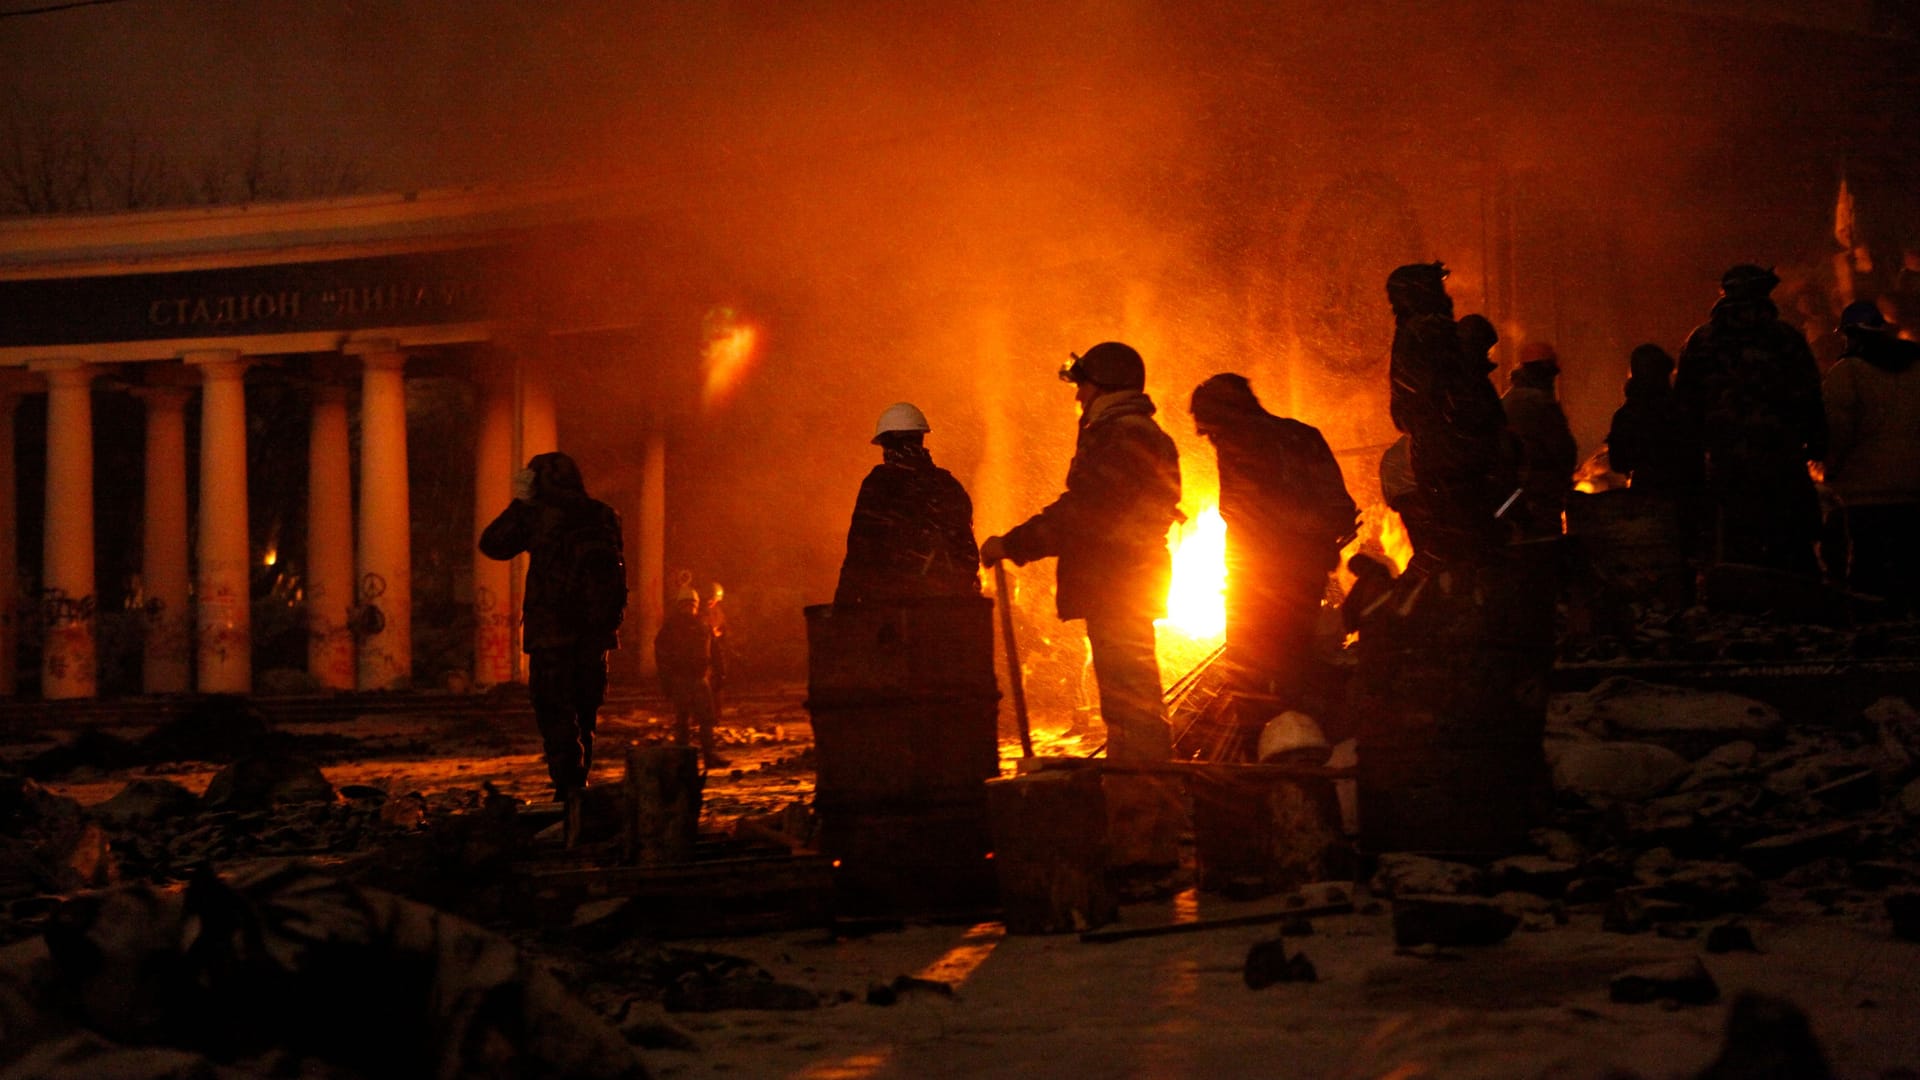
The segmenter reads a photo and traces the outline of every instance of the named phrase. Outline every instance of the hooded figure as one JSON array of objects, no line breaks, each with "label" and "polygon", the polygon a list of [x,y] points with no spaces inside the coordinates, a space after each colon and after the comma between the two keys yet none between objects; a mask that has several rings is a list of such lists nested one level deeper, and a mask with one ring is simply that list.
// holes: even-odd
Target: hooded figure
[{"label": "hooded figure", "polygon": [[900,402],[883,411],[872,442],[881,448],[882,462],[870,471],[859,490],[848,532],[845,555],[834,600],[836,604],[895,601],[938,596],[978,597],[978,553],[972,530],[972,506],[964,487],[947,471],[935,465],[923,442],[930,427],[918,407]]},{"label": "hooded figure", "polygon": [[1780,319],[1769,294],[1780,279],[1765,268],[1743,263],[1727,271],[1709,321],[1692,332],[1680,356],[1673,392],[1700,432],[1707,457],[1707,480],[1717,519],[1720,559],[1818,576],[1813,544],[1820,531],[1819,501],[1806,463],[1824,459],[1828,449],[1819,370],[1804,335]]},{"label": "hooded figure", "polygon": [[1841,359],[1827,374],[1823,385],[1829,440],[1825,480],[1840,498],[1850,549],[1844,580],[1854,590],[1891,599],[1910,612],[1916,609],[1916,580],[1912,547],[1920,532],[1920,364],[1920,344],[1900,339],[1871,300],[1850,305],[1842,315],[1842,331],[1849,343]]},{"label": "hooded figure", "polygon": [[1704,484],[1704,452],[1692,420],[1672,392],[1671,378],[1676,362],[1659,345],[1643,344],[1631,352],[1629,377],[1625,385],[1625,401],[1612,418],[1607,441],[1609,465],[1615,471],[1628,476],[1632,490],[1686,498],[1695,495]]},{"label": "hooded figure", "polygon": [[1191,409],[1197,431],[1214,444],[1218,459],[1220,511],[1226,527],[1226,639],[1232,674],[1240,689],[1283,697],[1288,708],[1295,707],[1314,624],[1342,546],[1353,534],[1358,511],[1346,490],[1338,463],[1318,429],[1265,411],[1244,376],[1227,372],[1207,379],[1192,394]]},{"label": "hooded figure", "polygon": [[[1517,487],[1511,443],[1499,397],[1486,375],[1484,351],[1476,363],[1464,346],[1444,284],[1446,269],[1437,263],[1404,265],[1388,276],[1387,293],[1395,321],[1390,370],[1390,413],[1396,428],[1408,436],[1410,464],[1430,526],[1427,558],[1445,561],[1481,559],[1505,538],[1495,513]],[[1492,328],[1473,325],[1468,333],[1485,338]]]},{"label": "hooded figure", "polygon": [[514,500],[485,528],[479,541],[480,552],[498,561],[529,554],[522,607],[522,646],[529,656],[529,691],[544,744],[547,767],[558,797],[565,801],[586,784],[591,765],[594,732],[607,681],[606,652],[618,645],[617,631],[625,602],[621,522],[615,510],[588,495],[578,467],[567,453],[538,454],[514,478]]},{"label": "hooded figure", "polygon": [[1511,373],[1509,391],[1501,399],[1507,422],[1519,440],[1522,449],[1520,522],[1527,537],[1560,536],[1567,498],[1573,488],[1572,474],[1578,462],[1577,446],[1555,392],[1555,383],[1560,370],[1553,346],[1535,342],[1523,348],[1520,365]]}]

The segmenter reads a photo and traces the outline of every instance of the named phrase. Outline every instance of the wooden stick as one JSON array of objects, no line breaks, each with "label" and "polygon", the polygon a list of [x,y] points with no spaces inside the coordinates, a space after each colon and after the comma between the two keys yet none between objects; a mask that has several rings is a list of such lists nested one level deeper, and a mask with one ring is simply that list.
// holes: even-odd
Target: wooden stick
[{"label": "wooden stick", "polygon": [[1305,918],[1353,913],[1354,907],[1351,901],[1248,915],[1196,920],[1192,922],[1167,924],[1142,927],[1090,930],[1079,935],[1081,943],[1109,943],[1126,940],[1277,923],[1298,917]]},{"label": "wooden stick", "polygon": [[1027,759],[1034,756],[1031,740],[1023,677],[1015,632],[1010,593],[1004,561],[994,563],[995,586],[1005,647],[1009,681],[1023,754]]}]

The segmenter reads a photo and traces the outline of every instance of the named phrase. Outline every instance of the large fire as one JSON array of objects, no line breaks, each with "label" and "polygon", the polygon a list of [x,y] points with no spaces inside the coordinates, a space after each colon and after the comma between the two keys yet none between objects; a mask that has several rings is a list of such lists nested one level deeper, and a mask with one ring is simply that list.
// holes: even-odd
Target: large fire
[{"label": "large fire", "polygon": [[738,387],[754,361],[759,334],[755,326],[740,319],[731,308],[717,307],[708,312],[703,325],[705,339],[702,350],[703,385],[702,390],[703,407],[710,410],[724,403]]},{"label": "large fire", "polygon": [[1216,507],[1206,507],[1168,540],[1172,555],[1172,575],[1168,598],[1168,616],[1156,624],[1164,631],[1169,630],[1194,642],[1217,645],[1224,635],[1226,571],[1225,548],[1226,525]]}]

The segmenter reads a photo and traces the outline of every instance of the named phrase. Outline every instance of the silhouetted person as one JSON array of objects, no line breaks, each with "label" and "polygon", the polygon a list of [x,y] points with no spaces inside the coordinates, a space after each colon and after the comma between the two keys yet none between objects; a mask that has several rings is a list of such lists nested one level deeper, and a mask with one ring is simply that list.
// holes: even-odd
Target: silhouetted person
[{"label": "silhouetted person", "polygon": [[1522,348],[1520,365],[1510,374],[1510,389],[1501,399],[1507,422],[1521,444],[1520,497],[1516,518],[1525,537],[1549,537],[1562,535],[1562,519],[1573,484],[1572,476],[1578,462],[1577,447],[1554,387],[1560,371],[1557,355],[1550,344],[1531,343]]},{"label": "silhouetted person", "polygon": [[713,638],[708,679],[712,696],[715,718],[724,714],[723,693],[727,680],[731,650],[726,613],[723,607],[724,589],[719,582],[711,582],[700,613],[711,629]]},{"label": "silhouetted person", "polygon": [[1214,445],[1218,460],[1220,511],[1227,528],[1226,652],[1237,688],[1281,697],[1285,708],[1297,708],[1315,622],[1342,547],[1355,533],[1357,510],[1344,485],[1339,465],[1320,432],[1312,426],[1264,410],[1245,377],[1229,373],[1212,376],[1192,392],[1191,409],[1197,431]]},{"label": "silhouetted person", "polygon": [[1082,413],[1064,493],[1028,521],[981,545],[981,561],[990,566],[1004,557],[1020,564],[1057,556],[1057,614],[1063,620],[1085,619],[1108,741],[1108,758],[1117,763],[1166,761],[1172,748],[1164,714],[1153,621],[1165,614],[1172,565],[1166,542],[1168,529],[1179,518],[1180,479],[1177,449],[1153,419],[1156,408],[1144,390],[1144,362],[1130,346],[1106,341],[1073,358],[1060,377],[1074,384]]},{"label": "silhouetted person", "polygon": [[1829,431],[1825,481],[1839,497],[1849,552],[1844,569],[1845,584],[1856,591],[1887,598],[1909,614],[1920,607],[1920,573],[1916,573],[1915,544],[1920,538],[1920,366],[1920,343],[1900,339],[1872,301],[1851,304],[1842,314],[1841,329],[1847,340],[1846,351],[1824,380],[1825,413]]},{"label": "silhouetted person", "polygon": [[525,552],[529,555],[522,608],[522,644],[529,657],[529,690],[555,795],[565,801],[587,783],[592,761],[594,733],[607,682],[606,651],[616,648],[627,595],[620,518],[609,506],[588,496],[578,467],[567,454],[556,452],[537,455],[514,478],[514,501],[484,529],[478,547],[488,557],[504,561]]},{"label": "silhouetted person", "polygon": [[1781,320],[1769,294],[1779,280],[1769,269],[1745,264],[1727,270],[1709,320],[1691,334],[1679,358],[1674,393],[1700,430],[1706,453],[1709,494],[1715,514],[1719,559],[1818,576],[1813,546],[1820,532],[1819,502],[1807,463],[1823,459],[1828,447],[1818,367],[1803,335]]},{"label": "silhouetted person", "polygon": [[1444,287],[1446,269],[1437,263],[1404,265],[1388,276],[1387,294],[1395,319],[1390,372],[1390,411],[1395,427],[1409,437],[1409,463],[1428,517],[1430,541],[1418,557],[1443,563],[1482,560],[1506,538],[1496,514],[1517,488],[1505,416],[1498,395],[1480,364],[1470,363],[1453,316],[1453,304]]},{"label": "silhouetted person", "polygon": [[1704,488],[1705,456],[1694,421],[1673,393],[1670,380],[1676,363],[1659,345],[1643,344],[1632,351],[1624,403],[1613,415],[1607,439],[1610,469],[1628,477],[1631,489],[1645,493],[1692,499]]},{"label": "silhouetted person", "polygon": [[705,768],[710,770],[731,764],[717,752],[715,741],[715,707],[709,681],[714,644],[713,626],[700,613],[700,597],[691,587],[682,587],[676,596],[673,610],[666,616],[654,640],[655,661],[662,688],[674,711],[676,744],[690,747],[696,727]]},{"label": "silhouetted person", "polygon": [[972,533],[972,504],[962,485],[949,472],[935,465],[923,442],[930,428],[922,411],[908,403],[896,403],[881,413],[872,442],[881,448],[883,461],[866,476],[856,501],[834,603],[839,604],[907,600],[931,597],[978,597],[978,553]]}]

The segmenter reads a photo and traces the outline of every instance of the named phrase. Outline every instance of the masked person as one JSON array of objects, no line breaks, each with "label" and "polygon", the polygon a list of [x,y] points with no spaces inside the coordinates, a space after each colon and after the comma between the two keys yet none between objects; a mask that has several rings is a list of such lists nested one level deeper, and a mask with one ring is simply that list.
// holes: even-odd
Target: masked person
[{"label": "masked person", "polygon": [[1577,446],[1554,388],[1560,370],[1557,354],[1549,343],[1530,343],[1522,348],[1519,366],[1511,373],[1509,391],[1500,399],[1508,424],[1521,446],[1519,523],[1523,537],[1539,538],[1559,536],[1578,461]]},{"label": "masked person", "polygon": [[[1144,390],[1144,363],[1133,347],[1106,341],[1071,359],[1059,376],[1075,386],[1082,415],[1063,494],[1027,521],[981,544],[980,559],[989,567],[1004,558],[1019,564],[1056,557],[1056,612],[1061,620],[1085,620],[1110,763],[1147,765],[1167,761],[1172,749],[1157,661],[1154,619],[1164,616],[1172,571],[1166,533],[1181,516],[1177,447],[1154,420],[1155,406]],[[1124,887],[1139,883],[1162,889],[1178,862],[1178,839],[1183,823],[1177,795],[1149,776],[1105,777],[1113,865]]]},{"label": "masked person", "polygon": [[1487,376],[1484,358],[1477,362],[1468,356],[1445,288],[1446,268],[1436,262],[1398,267],[1388,278],[1386,291],[1395,322],[1390,364],[1390,412],[1395,428],[1408,436],[1408,457],[1426,522],[1427,545],[1416,548],[1415,565],[1481,561],[1507,538],[1499,514],[1518,488],[1513,449],[1499,397]]},{"label": "masked person", "polygon": [[673,611],[668,614],[654,640],[655,661],[662,688],[674,708],[676,744],[683,746],[692,745],[693,728],[697,729],[703,761],[709,771],[731,764],[716,751],[714,698],[709,680],[715,643],[714,627],[700,614],[701,599],[691,586],[684,586],[677,592]]},{"label": "masked person", "polygon": [[1264,409],[1244,376],[1227,372],[1210,377],[1193,391],[1190,405],[1197,431],[1214,445],[1218,461],[1221,515],[1226,525],[1226,642],[1233,680],[1240,689],[1281,698],[1283,709],[1299,709],[1315,621],[1342,547],[1355,535],[1358,510],[1346,489],[1338,463],[1320,432],[1308,424],[1274,415]]},{"label": "masked person", "polygon": [[931,427],[919,408],[904,402],[889,406],[879,417],[872,443],[881,448],[883,460],[863,480],[849,527],[846,552],[833,602],[840,605],[937,597],[978,597],[978,554],[972,530],[972,505],[964,488],[949,472],[935,465],[923,442]]},{"label": "masked person", "polygon": [[1075,385],[1082,412],[1064,494],[1027,521],[982,545],[981,561],[990,566],[1004,558],[1020,564],[1057,556],[1057,614],[1063,620],[1085,619],[1103,719],[1109,731],[1108,756],[1113,762],[1164,762],[1170,751],[1169,731],[1162,709],[1153,620],[1165,615],[1172,564],[1166,541],[1169,526],[1181,519],[1179,467],[1176,447],[1154,420],[1155,406],[1144,390],[1144,364],[1137,351],[1124,344],[1106,341],[1073,358],[1060,377]]},{"label": "masked person", "polygon": [[525,553],[529,556],[522,608],[522,645],[529,657],[529,688],[549,775],[558,798],[566,802],[587,783],[592,763],[594,733],[607,682],[606,652],[617,647],[627,594],[620,519],[614,510],[587,494],[579,469],[570,456],[557,452],[536,455],[514,478],[514,501],[485,528],[478,543],[482,554],[500,561]]},{"label": "masked person", "polygon": [[1673,391],[1702,437],[1706,454],[1708,493],[1715,515],[1718,557],[1723,560],[1818,576],[1813,546],[1820,533],[1820,503],[1806,464],[1826,456],[1828,436],[1818,367],[1804,335],[1780,319],[1769,293],[1780,280],[1768,269],[1744,263],[1727,270],[1709,320],[1692,332],[1680,355]]},{"label": "masked person", "polygon": [[1920,609],[1920,573],[1916,573],[1913,546],[1920,533],[1920,354],[1920,344],[1901,339],[1871,300],[1849,305],[1842,314],[1841,329],[1848,343],[1841,359],[1825,376],[1823,389],[1830,440],[1826,460],[1826,481],[1839,497],[1849,552],[1845,580],[1850,589],[1891,600],[1899,611],[1910,615]]}]

